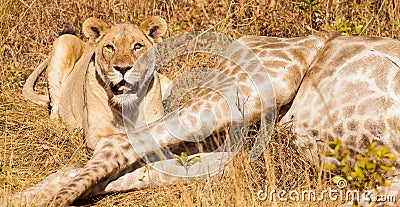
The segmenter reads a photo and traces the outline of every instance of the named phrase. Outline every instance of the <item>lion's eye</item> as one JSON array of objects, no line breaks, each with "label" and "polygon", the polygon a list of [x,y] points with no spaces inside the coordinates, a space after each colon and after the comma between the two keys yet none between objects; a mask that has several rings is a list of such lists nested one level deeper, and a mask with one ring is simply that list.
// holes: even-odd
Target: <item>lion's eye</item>
[{"label": "lion's eye", "polygon": [[105,50],[107,50],[112,53],[116,50],[115,49],[113,45],[108,44],[108,45],[103,46],[107,49]]},{"label": "lion's eye", "polygon": [[139,43],[137,43],[133,45],[133,49],[137,51],[141,49],[142,49],[143,45]]}]

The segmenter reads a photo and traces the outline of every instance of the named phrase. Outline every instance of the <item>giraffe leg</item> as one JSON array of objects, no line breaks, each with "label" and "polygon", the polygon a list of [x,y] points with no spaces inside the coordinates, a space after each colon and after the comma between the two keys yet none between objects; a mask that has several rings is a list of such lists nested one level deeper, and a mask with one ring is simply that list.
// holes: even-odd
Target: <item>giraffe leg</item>
[{"label": "giraffe leg", "polygon": [[12,206],[25,206],[36,205],[43,206],[47,204],[51,203],[51,199],[53,198],[55,193],[64,185],[68,183],[82,170],[84,165],[80,164],[74,164],[76,165],[71,165],[63,168],[55,173],[54,173],[47,177],[42,181],[34,186],[27,189],[22,192],[17,193],[13,195],[10,201],[12,201]]},{"label": "giraffe leg", "polygon": [[[178,165],[175,159],[159,161],[136,169],[128,169],[128,170],[101,182],[96,185],[79,198],[81,199],[96,195],[123,192],[173,184],[183,181],[193,179],[193,177],[183,177],[192,174],[206,174],[211,175],[222,172],[222,168],[229,158],[229,154],[224,152],[218,152],[216,153],[202,153],[194,155],[200,157],[201,163],[196,163],[187,170],[181,166]],[[22,206],[27,206],[40,203],[40,205],[46,205],[51,204],[55,196],[55,193],[62,189],[61,187],[71,182],[82,170],[84,165],[80,164],[76,164],[62,168],[62,169],[57,172],[52,174],[36,185],[12,196],[13,205]],[[206,171],[210,169],[218,169],[211,172]],[[168,172],[169,174],[160,171],[160,169]]]},{"label": "giraffe leg", "polygon": [[81,198],[89,197],[94,195],[120,192],[124,192],[152,187],[162,186],[195,179],[197,175],[214,175],[222,172],[224,166],[229,160],[230,156],[229,152],[214,152],[210,153],[199,153],[188,157],[198,156],[201,161],[192,165],[187,169],[177,163],[177,159],[172,159],[164,160],[148,164],[133,170],[129,169],[122,173],[112,177],[95,186],[83,196]]}]

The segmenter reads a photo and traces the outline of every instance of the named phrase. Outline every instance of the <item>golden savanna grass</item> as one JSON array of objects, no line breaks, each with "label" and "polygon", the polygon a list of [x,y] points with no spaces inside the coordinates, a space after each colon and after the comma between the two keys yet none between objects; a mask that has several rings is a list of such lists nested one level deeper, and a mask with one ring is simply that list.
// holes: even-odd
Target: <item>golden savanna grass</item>
[{"label": "golden savanna grass", "polygon": [[[78,30],[78,36],[83,37],[80,30],[83,22],[86,18],[94,16],[102,19],[110,24],[125,22],[138,23],[147,17],[158,15],[166,19],[169,27],[168,36],[174,35],[190,31],[208,30],[218,32],[236,38],[245,35],[265,35],[281,37],[303,36],[328,28],[354,35],[371,35],[398,38],[400,25],[400,3],[396,0],[308,0],[278,1],[247,0],[231,1],[226,0],[138,1],[99,0],[95,1],[37,0],[0,0],[0,165],[0,193],[1,197],[26,189],[62,167],[72,163],[84,163],[91,157],[84,153],[81,133],[50,122],[47,108],[37,106],[23,99],[21,89],[25,79],[39,63],[45,59],[50,50],[53,41],[63,29],[72,28]],[[297,151],[292,142],[292,136],[289,125],[277,126],[264,154],[256,162],[250,163],[247,158],[254,138],[250,137],[244,148],[232,162],[224,174],[213,177],[206,177],[194,182],[190,182],[169,186],[99,197],[84,202],[96,206],[335,206],[339,203],[326,200],[319,202],[299,202],[283,203],[257,200],[257,192],[266,186],[270,189],[315,189],[319,191],[332,186],[319,168],[312,165]],[[172,78],[181,72],[181,65],[177,63],[162,71]],[[45,88],[43,81],[38,87]],[[170,105],[177,104],[170,101]]]}]

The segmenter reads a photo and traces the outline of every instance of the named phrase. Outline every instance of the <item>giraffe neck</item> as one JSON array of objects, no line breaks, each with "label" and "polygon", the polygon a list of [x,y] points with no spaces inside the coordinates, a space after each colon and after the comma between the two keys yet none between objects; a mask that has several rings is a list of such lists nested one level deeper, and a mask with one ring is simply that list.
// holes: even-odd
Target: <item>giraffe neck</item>
[{"label": "giraffe neck", "polygon": [[184,107],[164,117],[162,122],[158,122],[148,125],[149,130],[134,130],[129,138],[134,146],[141,146],[137,153],[141,155],[152,150],[190,140],[194,137],[205,137],[216,131],[220,130],[228,124],[246,122],[259,119],[263,112],[273,111],[277,108],[290,102],[293,98],[305,74],[315,60],[327,41],[327,38],[316,36],[289,39],[251,36],[246,36],[232,43],[228,48],[224,59],[220,61],[216,70],[210,71],[208,81],[202,85],[203,89],[198,94],[196,99]]},{"label": "giraffe neck", "polygon": [[326,43],[333,35],[320,36],[312,35],[307,37],[293,38],[281,38],[257,36],[247,36],[237,39],[252,50],[264,65],[265,71],[269,74],[271,82],[274,88],[276,100],[276,105],[278,108],[289,103],[294,97],[304,76],[313,63],[317,60],[320,53],[323,49]]}]

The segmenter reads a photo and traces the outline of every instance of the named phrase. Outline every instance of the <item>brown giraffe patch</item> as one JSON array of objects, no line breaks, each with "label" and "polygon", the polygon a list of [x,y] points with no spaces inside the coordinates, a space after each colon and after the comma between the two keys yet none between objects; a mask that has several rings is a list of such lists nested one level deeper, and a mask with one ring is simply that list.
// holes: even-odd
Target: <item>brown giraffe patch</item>
[{"label": "brown giraffe patch", "polygon": [[[251,62],[247,62],[245,70],[248,71],[255,70],[253,69],[258,69],[261,65],[258,59],[254,60],[249,61]],[[248,70],[249,69],[251,70]]]},{"label": "brown giraffe patch", "polygon": [[345,81],[345,82],[341,84],[343,85],[338,87],[342,89],[342,91],[346,91],[346,97],[345,95],[341,102],[345,102],[348,103],[352,101],[350,100],[358,100],[364,98],[365,98],[365,94],[371,94],[375,92],[373,91],[368,88],[370,84],[367,82],[355,82]]},{"label": "brown giraffe patch", "polygon": [[258,64],[258,60],[257,56],[254,56],[256,55],[250,52],[246,52],[244,57],[243,55],[240,60],[244,60],[242,61],[247,62],[248,60],[252,60],[252,58],[254,62],[254,57],[255,59],[256,57],[256,61]]},{"label": "brown giraffe patch", "polygon": [[[305,40],[309,38],[307,37],[299,37],[297,38],[293,38],[285,39],[285,42],[290,43],[297,43]],[[303,44],[307,42],[309,41],[305,41],[304,43],[298,43],[300,44],[298,45]]]},{"label": "brown giraffe patch", "polygon": [[229,56],[230,58],[238,60],[241,59],[242,54],[243,52],[241,50],[237,50],[239,51],[235,51],[232,55]]},{"label": "brown giraffe patch", "polygon": [[113,154],[111,151],[105,151],[103,154],[103,156],[109,159],[110,159]]},{"label": "brown giraffe patch", "polygon": [[[387,91],[388,83],[388,79],[387,79],[389,71],[385,68],[389,68],[392,67],[393,63],[390,61],[389,60],[383,61],[378,57],[376,57],[376,61],[380,61],[378,63],[374,64],[372,64],[376,67],[370,66],[368,67],[371,68],[370,73],[371,71],[370,78],[372,81],[373,79],[375,83],[381,90],[386,91]],[[371,60],[371,61],[365,60],[370,63],[374,61]]]},{"label": "brown giraffe patch", "polygon": [[303,51],[296,48],[294,49],[289,50],[290,54],[292,54],[298,63],[296,63],[302,66],[307,65],[306,63],[307,57],[308,56],[310,55],[306,53],[309,51]]},{"label": "brown giraffe patch", "polygon": [[302,43],[297,44],[296,46],[300,48],[310,48],[310,44],[312,47],[313,48],[315,48],[316,44],[314,44],[315,40],[316,39],[310,39],[312,40],[307,40]]},{"label": "brown giraffe patch", "polygon": [[324,64],[315,64],[317,65],[313,65],[312,68],[309,69],[306,75],[306,77],[313,75],[319,74],[317,75],[319,76],[315,76],[315,79],[322,80],[323,80],[329,77],[332,77],[332,75],[334,72],[334,70],[328,66]]},{"label": "brown giraffe patch", "polygon": [[292,59],[287,55],[289,54],[285,51],[274,51],[273,54],[274,57],[279,57],[280,59],[284,59],[289,61]]},{"label": "brown giraffe patch", "polygon": [[224,59],[218,63],[218,65],[217,69],[221,70],[221,69],[225,70],[227,68],[228,64],[229,61],[226,59]]},{"label": "brown giraffe patch", "polygon": [[298,66],[291,66],[286,68],[288,72],[285,74],[287,74],[283,79],[283,83],[284,81],[287,85],[288,83],[288,87],[293,90],[297,89],[297,87],[300,83],[302,78],[300,70],[297,69],[299,69]]},{"label": "brown giraffe patch", "polygon": [[211,96],[210,99],[212,102],[216,102],[220,100],[220,98],[221,98],[219,94],[215,94]]},{"label": "brown giraffe patch", "polygon": [[386,126],[384,123],[376,121],[374,121],[370,119],[366,120],[364,123],[365,130],[366,128],[370,133],[372,136],[377,137],[378,137],[385,132]]},{"label": "brown giraffe patch", "polygon": [[242,94],[247,95],[252,93],[250,92],[254,91],[249,87],[246,85],[240,85],[239,88],[242,93]]},{"label": "brown giraffe patch", "polygon": [[350,106],[346,106],[343,110],[343,117],[349,117],[353,116],[355,112],[356,106],[352,105]]},{"label": "brown giraffe patch", "polygon": [[262,103],[260,99],[257,99],[254,104],[254,107],[257,108],[262,108]]},{"label": "brown giraffe patch", "polygon": [[300,113],[300,118],[303,119],[309,119],[307,118],[311,117],[311,112],[309,110],[305,110]]},{"label": "brown giraffe patch", "polygon": [[398,54],[398,51],[400,51],[400,46],[397,41],[392,41],[388,42],[377,44],[374,45],[373,49],[382,53],[396,55]]},{"label": "brown giraffe patch", "polygon": [[[361,103],[357,106],[357,114],[358,114],[362,116],[366,115],[367,114],[373,113],[373,109],[372,111],[370,107],[371,105],[372,104],[368,101],[365,101]],[[375,108],[377,108],[376,105]]]},{"label": "brown giraffe patch", "polygon": [[222,117],[222,112],[220,110],[216,110],[215,113],[215,114],[217,118]]},{"label": "brown giraffe patch", "polygon": [[250,50],[255,54],[259,54],[262,50],[261,49],[253,48]]},{"label": "brown giraffe patch", "polygon": [[289,46],[288,44],[284,43],[270,43],[272,44],[267,44],[260,47],[263,49],[269,50],[273,49],[282,50],[280,49],[285,48]]},{"label": "brown giraffe patch", "polygon": [[339,67],[347,64],[349,57],[351,57],[355,54],[359,54],[367,48],[363,45],[359,44],[355,44],[351,45],[346,45],[346,49],[339,49],[339,51],[336,44],[334,49],[340,52],[336,52],[334,57],[335,61],[331,62],[330,63],[333,68]]},{"label": "brown giraffe patch", "polygon": [[[392,147],[390,148],[394,150],[390,150],[393,151],[399,152],[400,151],[400,147],[399,143],[397,139],[392,139],[388,142],[390,143],[385,145],[390,146]],[[397,169],[398,168],[400,167],[398,163],[396,165]]]},{"label": "brown giraffe patch", "polygon": [[220,82],[224,82],[224,81],[226,78],[226,74],[225,74],[221,73],[223,74],[218,74],[216,78],[217,81]]},{"label": "brown giraffe patch", "polygon": [[243,73],[238,74],[238,76],[237,80],[240,82],[247,82],[248,76],[248,74],[241,72]]},{"label": "brown giraffe patch", "polygon": [[344,130],[342,122],[341,124],[337,125],[334,129],[334,133],[340,137],[340,138],[343,137],[344,133]]},{"label": "brown giraffe patch", "polygon": [[244,44],[249,48],[258,48],[260,45],[260,43],[256,41],[257,42],[250,42],[252,41],[246,42],[248,39],[243,38],[242,41],[243,45]]},{"label": "brown giraffe patch", "polygon": [[379,114],[380,111],[384,108],[388,108],[392,106],[393,104],[392,100],[388,99],[384,97],[379,97],[381,98],[369,99],[368,99],[364,101],[357,106],[358,109],[357,110],[358,114],[362,115],[369,114]]},{"label": "brown giraffe patch", "polygon": [[357,131],[358,129],[358,123],[359,125],[358,121],[352,120],[348,122],[347,125],[348,130],[353,131]]},{"label": "brown giraffe patch", "polygon": [[270,53],[267,51],[263,51],[259,53],[256,55],[259,57],[267,57]]},{"label": "brown giraffe patch", "polygon": [[354,143],[357,143],[357,137],[353,135],[349,135],[347,139],[346,140],[345,145],[354,145]]},{"label": "brown giraffe patch", "polygon": [[319,131],[317,130],[311,130],[310,135],[311,133],[311,136],[315,137],[319,137]]},{"label": "brown giraffe patch", "polygon": [[253,75],[252,76],[252,80],[256,83],[264,83],[268,81],[271,81],[266,78],[269,77],[265,74],[261,73],[257,73]]},{"label": "brown giraffe patch", "polygon": [[[278,72],[271,70],[269,70],[267,71],[269,76],[273,78],[277,78],[280,74]],[[264,62],[264,67],[267,68],[268,66],[268,64],[267,66]]]},{"label": "brown giraffe patch", "polygon": [[400,118],[398,117],[394,117],[387,119],[388,126],[394,131],[396,132],[400,132]]},{"label": "brown giraffe patch", "polygon": [[373,139],[371,138],[373,137],[371,137],[366,134],[361,134],[361,139],[359,140],[355,140],[357,141],[354,143],[358,144],[355,146],[359,146],[358,147],[367,149],[368,145],[370,145]]},{"label": "brown giraffe patch", "polygon": [[205,105],[205,107],[210,109],[213,108],[212,104],[208,102],[206,102]]},{"label": "brown giraffe patch", "polygon": [[334,137],[331,133],[327,133],[327,135],[326,135],[328,140],[330,141],[334,141],[335,139],[335,135]]},{"label": "brown giraffe patch", "polygon": [[227,69],[223,71],[225,73],[229,75],[234,75],[238,73],[242,70],[239,66],[235,65],[233,64],[235,63],[229,63],[228,66],[229,64],[229,68],[231,68],[231,70],[227,70]]}]

